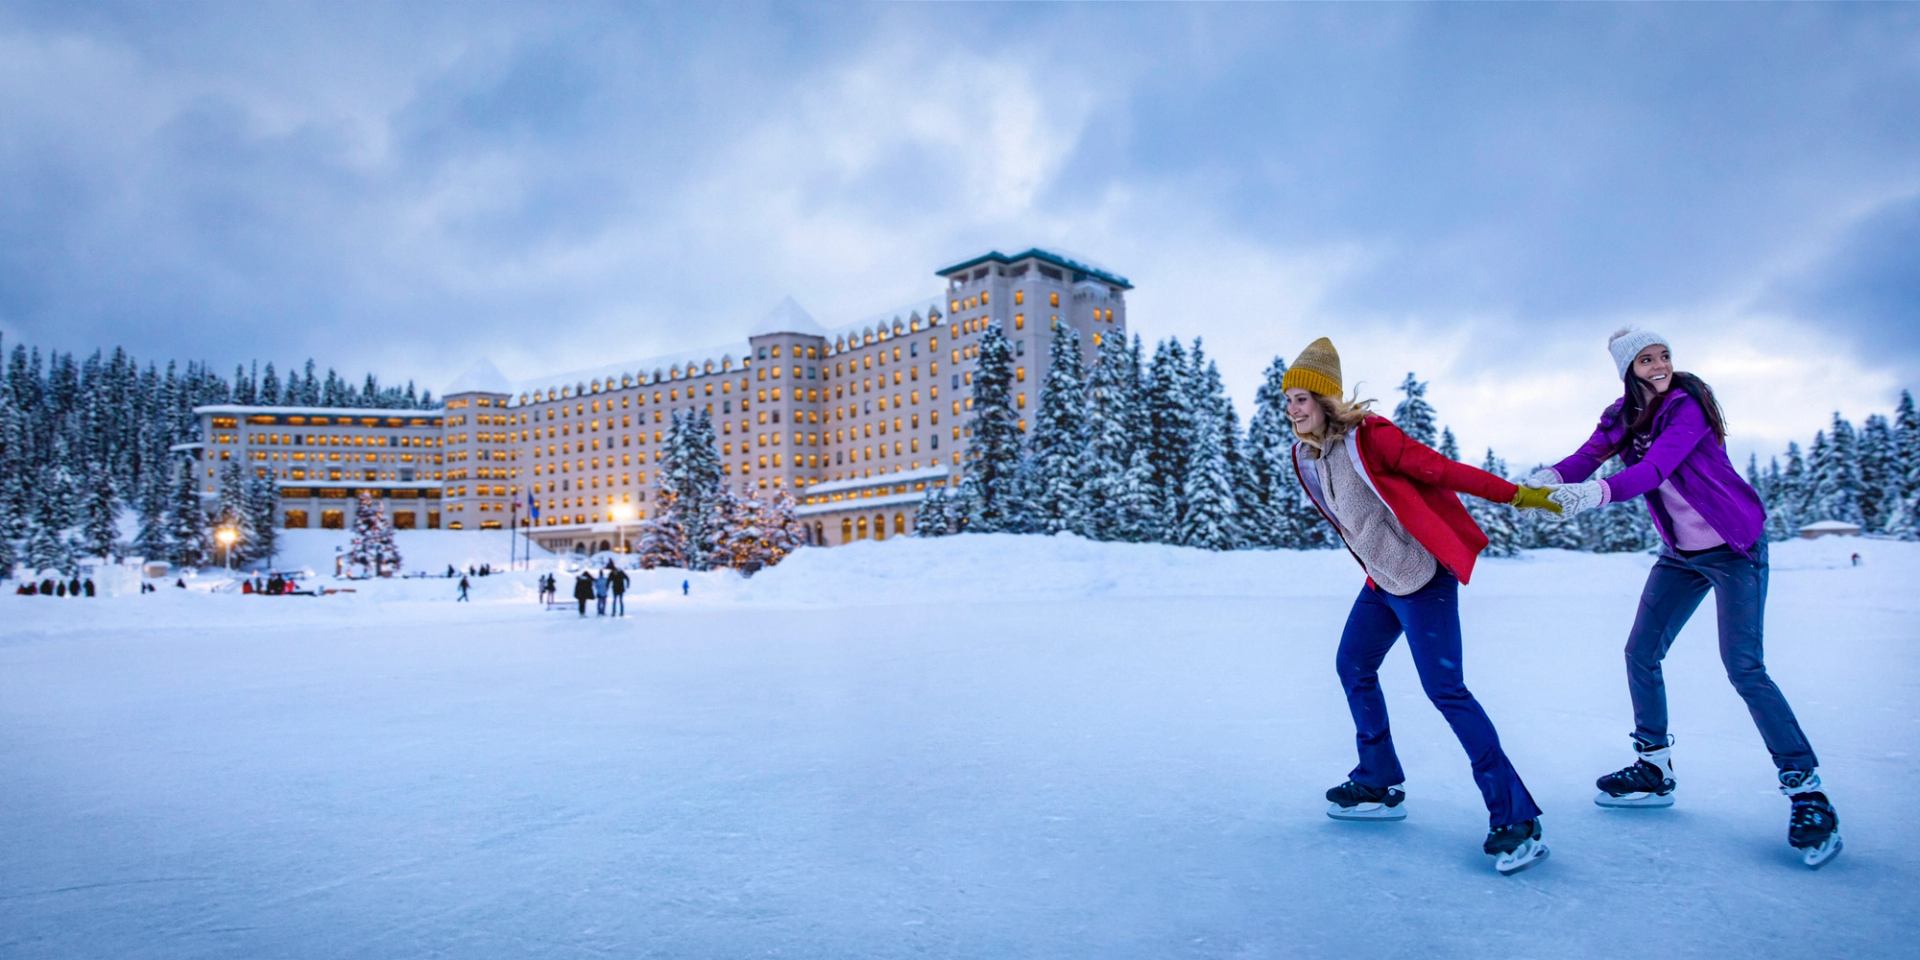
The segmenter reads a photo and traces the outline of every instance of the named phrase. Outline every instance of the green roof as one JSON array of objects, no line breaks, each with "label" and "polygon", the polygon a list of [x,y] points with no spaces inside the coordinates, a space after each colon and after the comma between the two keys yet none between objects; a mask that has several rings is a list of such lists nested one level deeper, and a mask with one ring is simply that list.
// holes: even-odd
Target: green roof
[{"label": "green roof", "polygon": [[1037,259],[1069,271],[1074,282],[1091,277],[1130,291],[1134,287],[1126,278],[1039,248],[1031,248],[1010,257],[996,250],[936,271],[936,275],[947,277],[986,262],[1006,264],[1030,258]]}]

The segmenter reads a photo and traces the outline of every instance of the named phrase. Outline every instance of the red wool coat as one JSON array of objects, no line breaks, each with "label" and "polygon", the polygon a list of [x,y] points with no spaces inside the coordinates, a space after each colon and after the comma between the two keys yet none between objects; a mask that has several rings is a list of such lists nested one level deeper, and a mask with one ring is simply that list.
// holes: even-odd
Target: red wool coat
[{"label": "red wool coat", "polygon": [[[1358,471],[1404,529],[1463,584],[1468,583],[1477,556],[1489,542],[1455,495],[1462,493],[1501,503],[1510,503],[1519,489],[1514,483],[1477,468],[1453,461],[1406,435],[1387,418],[1371,414],[1347,436],[1346,447]],[[1297,479],[1332,526],[1339,528],[1325,502],[1316,460],[1301,457],[1302,444],[1296,443],[1291,451]]]}]

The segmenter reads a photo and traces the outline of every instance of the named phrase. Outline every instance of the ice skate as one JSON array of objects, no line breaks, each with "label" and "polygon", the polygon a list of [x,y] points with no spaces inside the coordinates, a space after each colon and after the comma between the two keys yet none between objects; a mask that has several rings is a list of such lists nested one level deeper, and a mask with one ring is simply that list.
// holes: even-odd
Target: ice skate
[{"label": "ice skate", "polygon": [[1673,794],[1677,787],[1670,754],[1672,737],[1668,736],[1662,741],[1654,741],[1635,733],[1632,738],[1637,758],[1632,765],[1601,777],[1595,782],[1598,789],[1594,803],[1608,807],[1666,807],[1674,804]]},{"label": "ice skate", "polygon": [[1780,776],[1781,792],[1792,800],[1789,827],[1789,844],[1801,853],[1802,862],[1811,868],[1818,869],[1842,851],[1844,842],[1838,832],[1838,816],[1830,801],[1820,789],[1821,783],[1817,772],[1781,771]]},{"label": "ice skate", "polygon": [[1542,839],[1542,830],[1538,819],[1530,819],[1491,829],[1483,845],[1483,851],[1495,857],[1495,868],[1501,875],[1508,875],[1525,869],[1548,856],[1551,852]]},{"label": "ice skate", "polygon": [[1326,814],[1331,818],[1339,820],[1404,820],[1406,816],[1404,791],[1397,785],[1379,788],[1366,786],[1349,780],[1344,783],[1328,790],[1325,797],[1331,802]]}]

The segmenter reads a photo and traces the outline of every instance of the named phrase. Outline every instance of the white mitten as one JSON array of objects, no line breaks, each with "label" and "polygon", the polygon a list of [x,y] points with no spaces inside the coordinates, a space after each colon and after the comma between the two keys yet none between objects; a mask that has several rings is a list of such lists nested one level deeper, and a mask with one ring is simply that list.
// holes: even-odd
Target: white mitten
[{"label": "white mitten", "polygon": [[1563,481],[1557,471],[1549,467],[1540,467],[1518,482],[1524,486],[1541,487],[1562,485]]},{"label": "white mitten", "polygon": [[1549,498],[1562,507],[1562,519],[1570,518],[1578,514],[1602,505],[1606,502],[1606,489],[1602,481],[1593,480],[1583,483],[1560,486],[1554,489]]}]

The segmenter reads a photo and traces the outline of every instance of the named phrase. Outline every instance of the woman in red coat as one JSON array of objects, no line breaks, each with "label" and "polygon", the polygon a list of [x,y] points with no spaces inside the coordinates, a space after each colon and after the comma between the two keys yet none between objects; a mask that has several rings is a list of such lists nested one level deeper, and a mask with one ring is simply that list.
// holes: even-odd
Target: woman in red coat
[{"label": "woman in red coat", "polygon": [[1292,451],[1297,478],[1368,576],[1343,629],[1336,664],[1356,727],[1359,761],[1346,782],[1328,791],[1329,815],[1337,819],[1404,819],[1403,773],[1392,743],[1385,701],[1379,689],[1378,667],[1404,632],[1424,691],[1450,724],[1467,753],[1489,813],[1490,830],[1482,848],[1505,874],[1546,856],[1537,806],[1503,751],[1491,721],[1463,682],[1458,593],[1488,541],[1458,500],[1458,493],[1522,507],[1558,510],[1542,488],[1526,488],[1445,457],[1407,436],[1388,419],[1370,413],[1368,403],[1343,400],[1338,355],[1330,341],[1321,337],[1301,354],[1283,377],[1288,413],[1298,440]]}]

